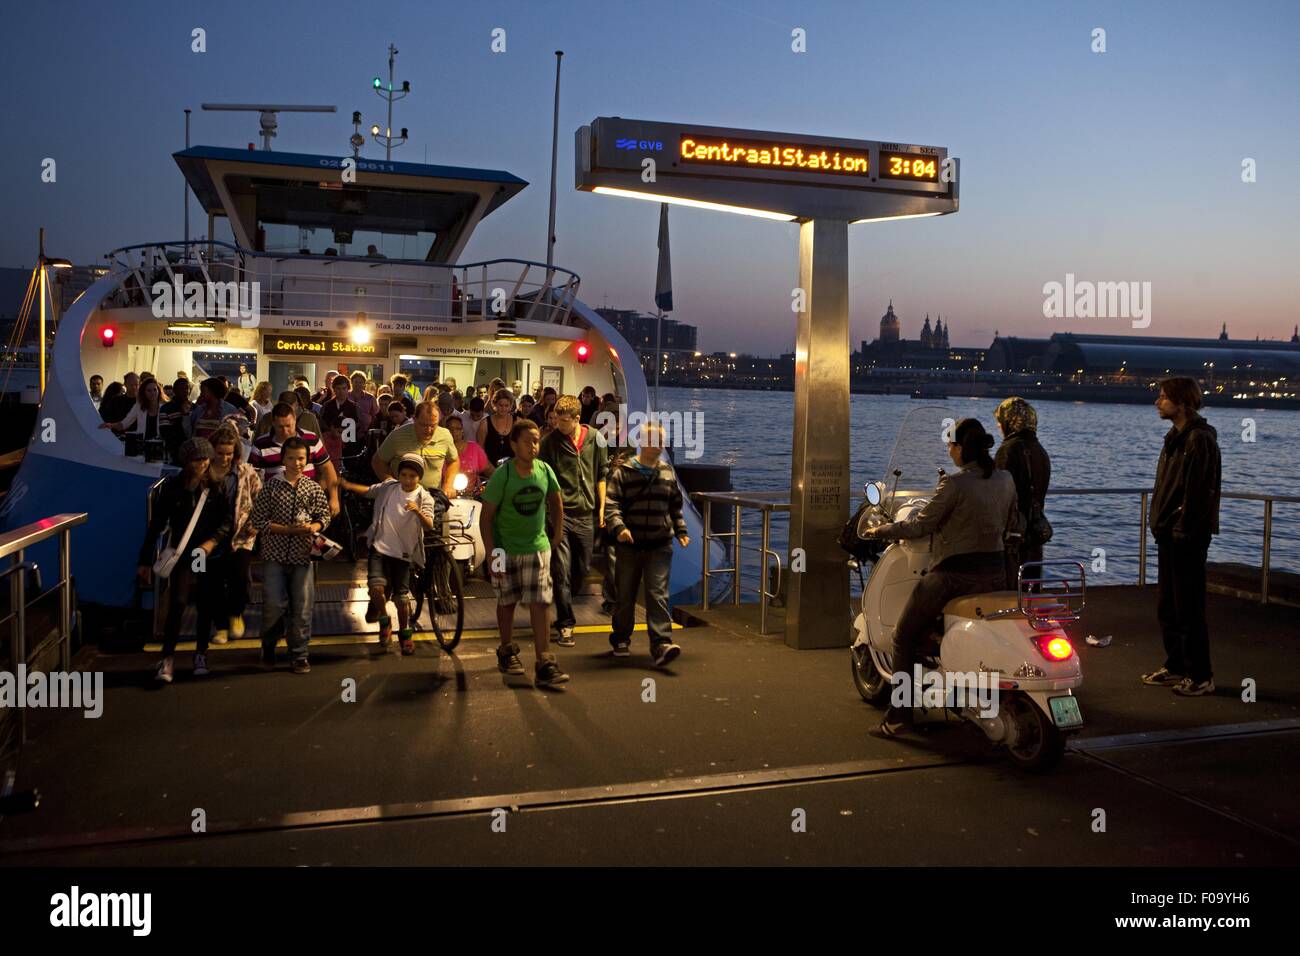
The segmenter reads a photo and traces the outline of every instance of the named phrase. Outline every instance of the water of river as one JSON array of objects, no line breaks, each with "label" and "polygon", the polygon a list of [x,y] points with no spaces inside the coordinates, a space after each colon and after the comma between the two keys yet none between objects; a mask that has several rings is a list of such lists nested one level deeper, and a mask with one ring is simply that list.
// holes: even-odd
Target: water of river
[{"label": "water of river", "polygon": [[[1040,439],[1052,458],[1052,488],[1150,488],[1166,425],[1151,406],[1044,402],[1037,405]],[[793,396],[790,392],[662,388],[659,406],[663,411],[701,412],[703,425],[702,462],[729,465],[736,490],[789,491]],[[1220,435],[1224,491],[1298,495],[1292,457],[1300,447],[1300,412],[1210,408],[1204,414]],[[1137,580],[1140,500],[1138,496],[1049,496],[1047,512],[1056,532],[1046,557],[1074,557],[1094,565],[1095,549],[1105,549],[1106,571],[1090,570],[1089,581],[1104,585]],[[859,496],[864,482],[884,477],[896,434],[906,413],[923,404],[944,406],[952,418],[978,417],[992,434],[998,434],[992,414],[999,400],[967,398],[920,402],[903,396],[853,395],[851,401],[851,470],[853,495]],[[1260,566],[1264,509],[1261,502],[1224,500],[1221,515],[1222,532],[1213,543],[1209,559]],[[1271,568],[1300,572],[1300,504],[1274,504]],[[784,520],[774,523],[775,549],[784,551],[786,528]],[[1150,549],[1149,580],[1154,580],[1154,545]],[[757,556],[745,557],[756,571]]]}]

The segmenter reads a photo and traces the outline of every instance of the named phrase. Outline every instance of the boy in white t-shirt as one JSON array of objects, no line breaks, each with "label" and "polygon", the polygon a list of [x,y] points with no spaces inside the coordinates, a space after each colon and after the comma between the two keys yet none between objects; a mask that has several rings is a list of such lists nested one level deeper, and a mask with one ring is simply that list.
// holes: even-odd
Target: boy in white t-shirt
[{"label": "boy in white t-shirt", "polygon": [[424,564],[424,531],[434,529],[434,498],[421,484],[425,464],[419,454],[402,455],[397,468],[397,477],[369,486],[346,481],[341,482],[343,489],[374,499],[373,520],[366,533],[370,548],[368,563],[368,583],[370,602],[366,615],[366,622],[378,621],[380,649],[385,651],[392,634],[391,619],[386,611],[390,598],[397,606],[401,652],[408,656],[414,653],[415,647],[410,620],[411,605],[410,576],[411,565],[422,568]]}]

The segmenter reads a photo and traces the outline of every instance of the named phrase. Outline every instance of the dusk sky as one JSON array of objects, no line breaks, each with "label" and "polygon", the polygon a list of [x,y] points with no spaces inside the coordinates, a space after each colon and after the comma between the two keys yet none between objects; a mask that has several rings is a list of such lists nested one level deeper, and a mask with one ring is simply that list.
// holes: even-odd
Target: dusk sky
[{"label": "dusk sky", "polygon": [[[1225,319],[1234,338],[1288,338],[1295,323],[1300,221],[1300,2],[1154,3],[893,3],[688,0],[494,3],[131,2],[26,4],[6,8],[0,52],[6,71],[0,99],[8,135],[0,163],[0,266],[31,266],[42,224],[50,253],[89,265],[117,246],[181,238],[181,176],[170,154],[183,145],[183,108],[193,108],[193,143],[241,147],[256,138],[257,114],[202,113],[200,102],[335,103],[337,115],[282,114],[275,150],[349,155],[350,112],[383,123],[383,101],[369,89],[392,41],[398,46],[397,80],[410,80],[414,93],[396,106],[394,124],[413,133],[394,159],[506,169],[532,185],[482,224],[462,258],[545,258],[554,49],[565,50],[561,96],[557,263],[580,273],[587,303],[653,311],[658,213],[655,204],[577,192],[573,187],[573,130],[603,115],[947,146],[962,162],[961,211],[954,216],[851,227],[852,341],[872,337],[891,297],[911,339],[927,312],[951,322],[953,345],[987,345],[994,333],[1133,332],[1128,319],[1043,319],[1043,285],[1072,273],[1081,280],[1151,282],[1153,335],[1216,335]],[[797,225],[676,207],[671,212],[675,318],[700,326],[700,348],[772,354],[793,348],[790,291],[797,279]],[[57,183],[39,180],[44,157],[57,159]],[[207,53],[190,52],[194,27],[207,30]],[[507,52],[491,52],[491,30],[506,29]],[[807,30],[807,53],[790,51],[794,28]],[[1091,32],[1106,30],[1106,53],[1093,53]],[[1257,182],[1241,181],[1245,158],[1256,160]],[[192,229],[204,228],[194,203]]]}]

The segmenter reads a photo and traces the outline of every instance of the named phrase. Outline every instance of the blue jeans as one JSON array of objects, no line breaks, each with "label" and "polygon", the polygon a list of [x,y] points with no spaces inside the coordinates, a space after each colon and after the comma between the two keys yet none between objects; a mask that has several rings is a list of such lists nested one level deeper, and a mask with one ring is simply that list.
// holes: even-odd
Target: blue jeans
[{"label": "blue jeans", "polygon": [[285,638],[293,660],[307,659],[314,599],[314,580],[310,564],[288,565],[268,561],[263,563],[263,608],[262,637],[264,649],[274,648],[274,644],[267,637],[283,617]]},{"label": "blue jeans", "polygon": [[593,514],[578,515],[566,511],[563,518],[564,527],[551,557],[551,574],[554,586],[554,604],[556,611],[555,629],[575,626],[576,619],[573,607],[574,595],[584,592],[593,549]]},{"label": "blue jeans", "polygon": [[629,642],[635,626],[635,608],[639,592],[644,588],[647,629],[652,647],[671,640],[671,617],[669,605],[669,580],[673,553],[671,540],[662,546],[640,550],[627,543],[616,544],[616,606],[613,614],[611,644]]}]

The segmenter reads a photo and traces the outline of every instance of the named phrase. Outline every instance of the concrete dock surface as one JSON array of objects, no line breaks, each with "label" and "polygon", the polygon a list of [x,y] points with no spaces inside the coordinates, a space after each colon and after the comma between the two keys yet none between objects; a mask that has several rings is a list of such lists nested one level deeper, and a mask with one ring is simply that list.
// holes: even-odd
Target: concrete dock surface
[{"label": "concrete dock surface", "polygon": [[[535,690],[528,679],[511,684],[496,670],[492,636],[470,637],[451,655],[425,640],[411,658],[356,640],[314,646],[309,675],[263,670],[254,647],[212,648],[212,676],[194,679],[181,652],[173,686],[152,687],[153,654],[79,655],[81,666],[105,673],[104,714],[93,720],[71,711],[31,711],[20,784],[43,794],[36,812],[0,821],[0,863],[7,865],[883,865],[1290,865],[1300,844],[1300,615],[1294,609],[1212,594],[1209,613],[1217,693],[1194,699],[1139,684],[1138,675],[1163,663],[1152,587],[1090,588],[1084,619],[1070,630],[1085,672],[1079,696],[1086,724],[1055,771],[1028,775],[999,758],[971,727],[931,726],[898,741],[874,736],[880,715],[853,690],[848,647],[800,652],[739,627],[697,626],[675,632],[684,654],[666,670],[654,666],[640,631],[630,659],[614,660],[603,628],[582,629],[576,647],[555,649],[573,681],[558,691]],[[1112,636],[1105,648],[1087,645],[1086,634]],[[1254,681],[1256,701],[1242,701],[1245,680]],[[520,640],[531,678],[532,646]]]}]

